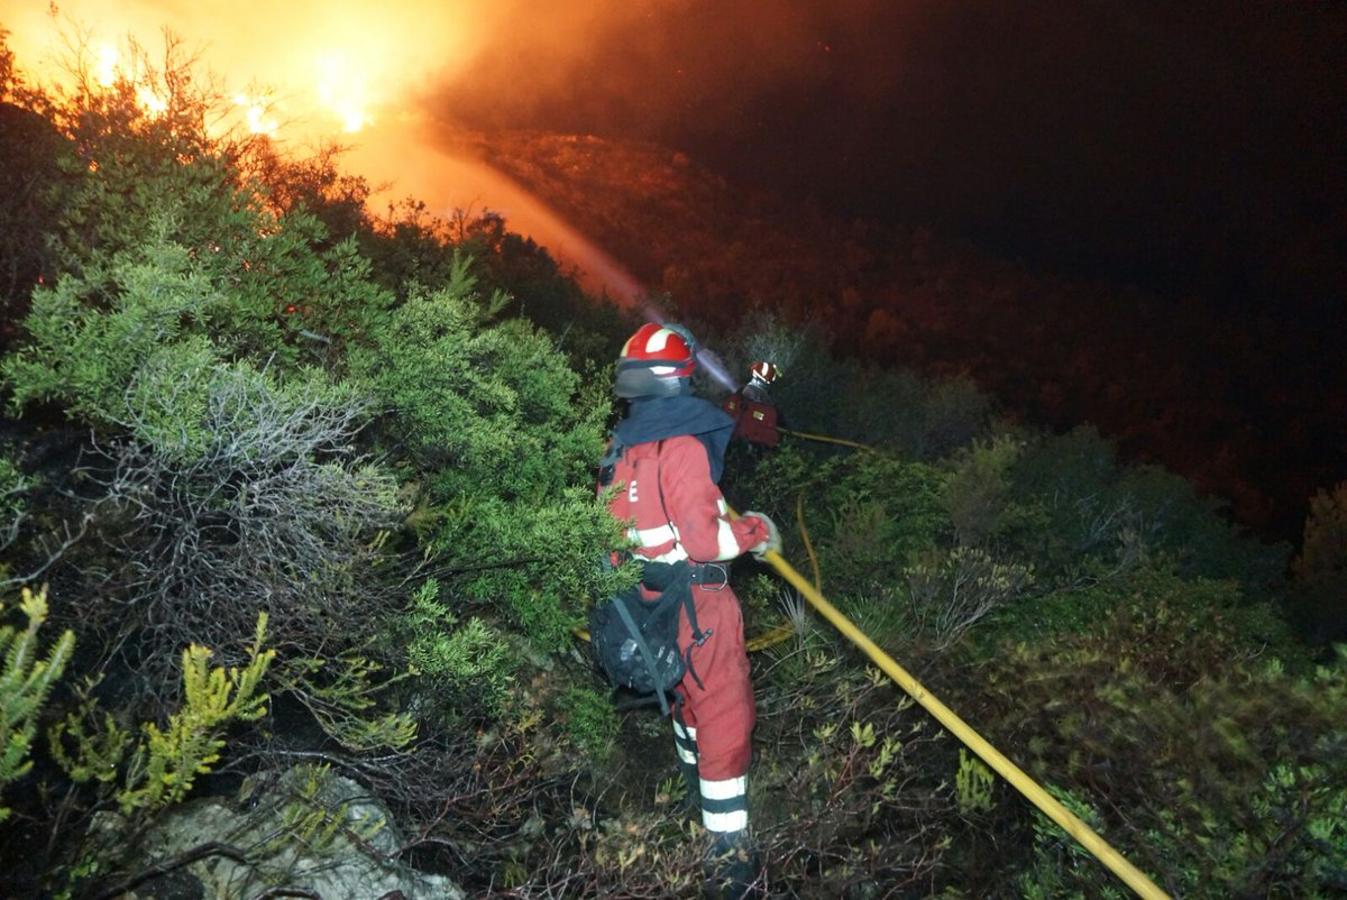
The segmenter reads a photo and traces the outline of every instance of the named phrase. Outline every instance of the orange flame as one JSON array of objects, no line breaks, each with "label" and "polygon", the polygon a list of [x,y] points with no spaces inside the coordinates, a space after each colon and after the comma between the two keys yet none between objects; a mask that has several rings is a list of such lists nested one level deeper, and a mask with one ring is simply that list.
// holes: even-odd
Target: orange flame
[{"label": "orange flame", "polygon": [[[329,0],[295,0],[281,5],[265,0],[234,0],[229,4],[187,4],[170,0],[62,0],[59,17],[46,2],[15,3],[5,14],[10,44],[25,75],[47,85],[70,85],[70,50],[83,51],[78,62],[91,85],[110,89],[128,83],[139,106],[150,117],[167,112],[168,98],[159,78],[135,67],[147,61],[131,47],[161,48],[163,27],[181,37],[199,72],[225,72],[232,82],[225,115],[210,126],[219,134],[234,128],[284,141],[291,147],[319,144],[335,135],[362,132],[345,162],[353,171],[394,186],[372,198],[373,207],[394,196],[421,195],[441,217],[456,209],[494,209],[504,213],[514,228],[533,237],[564,261],[579,266],[586,286],[628,299],[640,292],[640,284],[545,205],[486,165],[444,154],[421,132],[420,97],[428,86],[447,82],[468,67],[495,33],[520,27],[520,11],[536,7],[530,0],[410,0],[396,5],[383,0],[347,0],[334,9]],[[573,29],[550,37],[580,40],[598,12],[574,16]],[[618,6],[617,0],[568,0],[557,8]],[[106,41],[108,34],[125,34],[124,44]],[[558,13],[544,18],[555,26]]]},{"label": "orange flame", "polygon": [[334,51],[319,54],[316,61],[316,92],[320,107],[338,120],[347,134],[357,132],[372,121],[369,109],[372,105],[372,94],[364,74],[347,53]]},{"label": "orange flame", "polygon": [[252,96],[240,93],[233,96],[234,107],[242,113],[245,126],[250,133],[275,137],[279,129],[279,122],[272,113],[275,104],[269,95]]},{"label": "orange flame", "polygon": [[99,46],[94,71],[94,78],[101,87],[108,88],[114,85],[118,76],[118,51],[114,46],[105,43]]}]

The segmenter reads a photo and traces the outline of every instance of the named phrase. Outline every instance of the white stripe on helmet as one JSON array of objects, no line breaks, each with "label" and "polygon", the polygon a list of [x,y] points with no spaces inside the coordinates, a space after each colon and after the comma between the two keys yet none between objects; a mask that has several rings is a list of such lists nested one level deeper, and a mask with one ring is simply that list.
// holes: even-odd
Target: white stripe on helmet
[{"label": "white stripe on helmet", "polygon": [[660,328],[651,334],[646,343],[645,352],[652,353],[662,350],[667,344],[669,337],[675,334],[672,330],[665,328]]}]

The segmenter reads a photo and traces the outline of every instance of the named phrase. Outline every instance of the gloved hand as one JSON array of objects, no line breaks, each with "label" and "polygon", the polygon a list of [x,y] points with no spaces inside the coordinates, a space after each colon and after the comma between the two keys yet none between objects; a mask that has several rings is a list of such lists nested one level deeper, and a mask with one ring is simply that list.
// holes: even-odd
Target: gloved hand
[{"label": "gloved hand", "polygon": [[769,517],[762,513],[749,510],[745,513],[745,517],[756,517],[764,523],[768,531],[768,537],[765,541],[750,549],[751,553],[760,560],[769,551],[781,552],[782,544],[779,529]]}]

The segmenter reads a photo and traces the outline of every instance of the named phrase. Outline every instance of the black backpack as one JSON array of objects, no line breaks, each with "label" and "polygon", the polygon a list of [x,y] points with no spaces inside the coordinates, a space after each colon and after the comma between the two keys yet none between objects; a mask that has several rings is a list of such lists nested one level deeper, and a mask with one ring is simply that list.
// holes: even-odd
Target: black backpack
[{"label": "black backpack", "polygon": [[706,638],[697,629],[691,589],[693,571],[687,561],[670,564],[646,564],[643,582],[647,587],[660,592],[654,599],[642,599],[639,585],[594,606],[589,617],[592,653],[599,667],[614,685],[656,700],[665,714],[669,711],[668,695],[690,669],[690,660],[678,647],[679,615],[686,610],[698,643]]}]

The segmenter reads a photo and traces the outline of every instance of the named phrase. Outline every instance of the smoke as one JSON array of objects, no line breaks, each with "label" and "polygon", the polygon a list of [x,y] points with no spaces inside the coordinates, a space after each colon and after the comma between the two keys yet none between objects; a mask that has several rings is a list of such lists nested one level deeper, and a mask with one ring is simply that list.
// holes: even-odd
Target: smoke
[{"label": "smoke", "polygon": [[[88,24],[99,41],[129,33],[153,47],[163,26],[175,31],[237,90],[257,82],[275,87],[279,121],[305,124],[279,133],[282,139],[363,124],[362,140],[376,140],[370,128],[394,122],[483,129],[522,128],[653,140],[683,151],[721,174],[784,194],[811,197],[844,213],[928,224],[1057,268],[1165,288],[1232,296],[1337,297],[1347,266],[1340,249],[1347,236],[1347,157],[1347,5],[1190,3],[921,3],[914,0],[753,0],[396,0],[191,3],[184,0],[62,0],[60,18]],[[0,0],[20,63],[57,56],[50,20],[40,0]]]},{"label": "smoke", "polygon": [[855,113],[887,93],[899,72],[878,63],[900,56],[905,42],[901,23],[912,16],[911,4],[881,0],[836,0],[827,4],[800,3],[796,0],[758,0],[752,4],[698,0],[568,0],[543,4],[515,0],[502,28],[485,33],[486,43],[471,65],[441,85],[434,98],[445,113],[484,127],[535,127],[685,139],[691,133],[753,130],[769,107],[829,93]]},{"label": "smoke", "polygon": [[472,61],[427,98],[437,115],[478,128],[530,128],[652,140],[680,150],[733,181],[816,201],[841,213],[935,227],[1048,268],[1174,292],[1194,292],[1234,303],[1310,302],[1326,310],[1339,303],[1347,266],[1347,216],[1347,4],[1113,3],[920,3],[913,0],[758,0],[731,4],[720,0],[593,0],[589,2],[513,3],[504,29],[490,32]]}]

